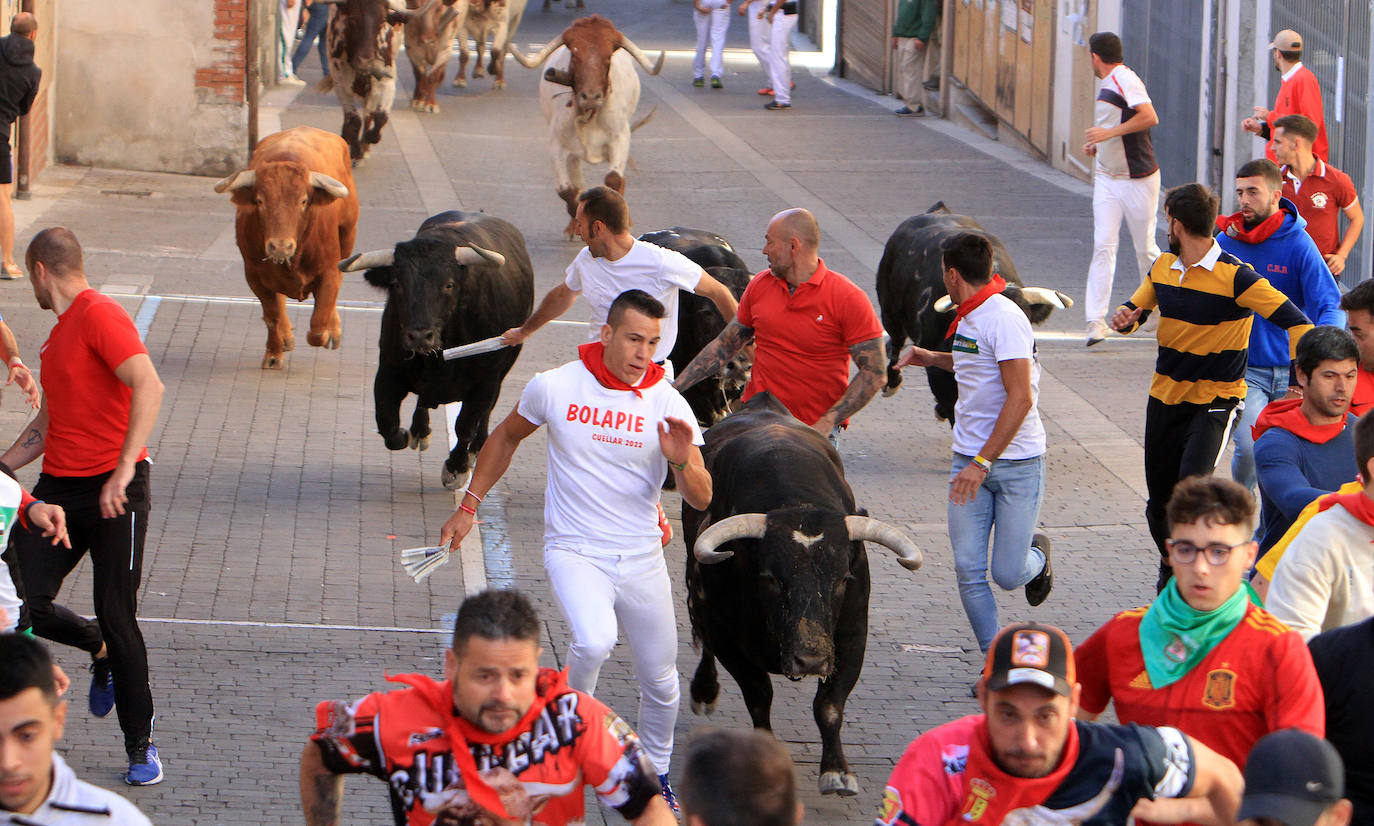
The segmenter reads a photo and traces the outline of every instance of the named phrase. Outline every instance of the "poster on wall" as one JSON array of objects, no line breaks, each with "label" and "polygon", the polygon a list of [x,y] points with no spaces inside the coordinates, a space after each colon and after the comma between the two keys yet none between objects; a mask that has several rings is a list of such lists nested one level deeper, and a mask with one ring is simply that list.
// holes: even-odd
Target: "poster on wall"
[{"label": "poster on wall", "polygon": [[1027,44],[1032,43],[1035,19],[1034,12],[1034,0],[1020,0],[1020,35],[1022,40]]},{"label": "poster on wall", "polygon": [[1018,4],[1017,0],[1002,0],[1002,26],[1015,32],[1018,28]]}]

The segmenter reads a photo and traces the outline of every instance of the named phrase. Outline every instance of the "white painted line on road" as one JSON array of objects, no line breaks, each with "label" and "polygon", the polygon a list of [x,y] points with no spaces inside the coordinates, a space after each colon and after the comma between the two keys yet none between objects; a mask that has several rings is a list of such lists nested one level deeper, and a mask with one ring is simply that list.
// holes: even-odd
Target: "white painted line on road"
[{"label": "white painted line on road", "polygon": [[[1038,331],[1033,334],[1037,341],[1065,341],[1083,344],[1085,337],[1083,333],[1075,332],[1051,331]],[[1154,336],[1110,336],[1103,344],[1095,345],[1095,348],[1110,347],[1117,343],[1139,344],[1143,343],[1153,345],[1158,344]]]},{"label": "white painted line on road", "polygon": [[145,296],[136,314],[134,321],[140,340],[146,340],[149,329],[156,315],[159,306],[162,300],[160,296]]},{"label": "white painted line on road", "polygon": [[138,617],[139,623],[260,628],[278,628],[287,629],[405,633],[450,634],[452,629],[438,628],[422,628],[383,626],[340,625],[334,624],[216,620]]}]

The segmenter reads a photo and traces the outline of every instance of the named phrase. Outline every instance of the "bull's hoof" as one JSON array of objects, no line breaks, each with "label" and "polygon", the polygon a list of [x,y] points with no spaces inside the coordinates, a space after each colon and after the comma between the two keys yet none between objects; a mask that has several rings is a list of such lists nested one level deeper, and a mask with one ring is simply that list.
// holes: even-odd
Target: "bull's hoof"
[{"label": "bull's hoof", "polygon": [[404,449],[410,444],[410,439],[408,431],[404,428],[399,428],[390,435],[383,434],[384,441],[388,449],[395,451]]},{"label": "bull's hoof", "polygon": [[716,709],[717,703],[714,701],[708,703],[692,699],[691,702],[691,709],[694,714],[701,716],[710,716]]},{"label": "bull's hoof", "polygon": [[441,471],[441,482],[443,487],[447,490],[458,490],[466,487],[471,476],[472,471],[471,464],[467,470],[460,472],[450,471],[446,461]]},{"label": "bull's hoof", "polygon": [[883,397],[892,397],[898,392],[900,385],[888,385],[883,388],[881,392]]},{"label": "bull's hoof", "polygon": [[827,771],[820,774],[818,786],[821,794],[836,794],[846,797],[857,795],[860,790],[857,776],[851,773],[843,773],[836,771]]},{"label": "bull's hoof", "polygon": [[494,88],[498,90],[504,89],[505,85],[504,80],[498,79],[494,82]]},{"label": "bull's hoof", "polygon": [[294,335],[289,335],[284,338],[282,351],[290,351],[294,350]]},{"label": "bull's hoof", "polygon": [[325,348],[332,350],[339,349],[341,342],[341,331],[336,331],[330,333],[325,342]]},{"label": "bull's hoof", "polygon": [[409,446],[413,450],[423,451],[428,449],[431,438],[429,433],[421,437],[417,437],[414,433],[411,433],[408,440]]},{"label": "bull's hoof", "polygon": [[423,111],[429,113],[438,113],[440,109],[437,103],[426,103],[422,108]]},{"label": "bull's hoof", "polygon": [[285,366],[285,357],[281,354],[269,354],[265,355],[261,363],[261,369],[283,370]]},{"label": "bull's hoof", "polygon": [[415,99],[411,101],[411,109],[415,111],[424,111],[425,103],[421,100]]},{"label": "bull's hoof", "polygon": [[351,168],[358,168],[364,164],[364,158],[352,158],[351,161]]},{"label": "bull's hoof", "polygon": [[463,74],[461,73],[454,77],[452,82],[452,86],[461,88],[465,88],[467,85],[467,81]]},{"label": "bull's hoof", "polygon": [[484,77],[486,73],[481,65],[476,65],[473,70],[472,75],[473,78],[476,79]]}]

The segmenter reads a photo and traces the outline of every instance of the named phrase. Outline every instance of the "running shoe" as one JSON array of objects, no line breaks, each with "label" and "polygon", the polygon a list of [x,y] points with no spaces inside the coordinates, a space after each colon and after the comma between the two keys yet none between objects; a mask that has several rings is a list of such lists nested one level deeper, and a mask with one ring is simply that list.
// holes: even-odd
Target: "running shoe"
[{"label": "running shoe", "polygon": [[894,111],[894,114],[900,117],[917,117],[924,116],[926,112],[923,106],[918,104],[914,109],[905,105]]},{"label": "running shoe", "polygon": [[774,95],[774,90],[770,87],[765,87],[757,90],[757,94],[763,96],[770,96]]},{"label": "running shoe", "polygon": [[164,778],[162,765],[155,745],[149,740],[142,748],[136,749],[130,756],[129,768],[124,777],[124,783],[133,786],[146,786],[160,783]]},{"label": "running shoe", "polygon": [[723,88],[723,84],[719,76],[712,76],[710,83],[713,89],[719,89]]},{"label": "running shoe", "polygon": [[667,774],[660,774],[658,777],[660,782],[662,795],[674,815],[680,815],[681,809],[678,800],[669,783],[669,778]]},{"label": "running shoe", "polygon": [[1051,561],[1051,539],[1045,534],[1036,532],[1031,543],[1032,547],[1040,550],[1045,558],[1044,566],[1039,574],[1028,582],[1024,588],[1026,598],[1030,606],[1038,606],[1044,602],[1052,590],[1054,578]]},{"label": "running shoe", "polygon": [[692,84],[696,88],[703,88],[705,84],[704,78],[700,77],[695,77]]},{"label": "running shoe", "polygon": [[1085,342],[1085,346],[1090,347],[1105,341],[1109,334],[1109,329],[1105,322],[1098,320],[1094,320],[1088,323]]},{"label": "running shoe", "polygon": [[776,101],[771,101],[765,105],[764,109],[771,110],[787,110],[792,108],[790,103],[780,103]]},{"label": "running shoe", "polygon": [[112,672],[108,656],[93,660],[89,669],[92,676],[88,697],[90,712],[97,717],[106,717],[113,709],[115,705],[115,697]]}]

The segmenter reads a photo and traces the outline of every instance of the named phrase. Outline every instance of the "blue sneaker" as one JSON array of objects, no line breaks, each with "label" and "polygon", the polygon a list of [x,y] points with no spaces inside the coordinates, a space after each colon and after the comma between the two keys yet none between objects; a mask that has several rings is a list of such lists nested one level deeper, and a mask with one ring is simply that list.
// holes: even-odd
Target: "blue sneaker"
[{"label": "blue sneaker", "polygon": [[94,659],[89,667],[92,675],[88,698],[90,712],[97,717],[106,717],[113,709],[115,705],[115,697],[112,672],[109,657]]},{"label": "blue sneaker", "polygon": [[669,782],[669,778],[667,774],[660,774],[658,777],[661,787],[661,792],[664,799],[672,811],[676,815],[680,815],[681,811],[680,806]]},{"label": "blue sneaker", "polygon": [[150,742],[142,749],[137,749],[130,757],[129,769],[124,777],[124,783],[133,786],[145,786],[152,785],[162,782],[164,776],[162,766],[156,746]]}]

